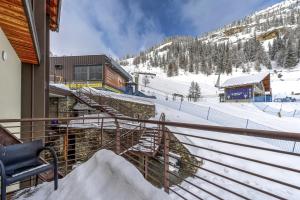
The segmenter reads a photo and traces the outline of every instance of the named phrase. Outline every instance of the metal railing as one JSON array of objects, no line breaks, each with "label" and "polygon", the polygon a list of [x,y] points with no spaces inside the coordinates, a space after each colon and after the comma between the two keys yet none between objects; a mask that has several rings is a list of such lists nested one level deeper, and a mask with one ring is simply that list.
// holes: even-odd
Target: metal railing
[{"label": "metal railing", "polygon": [[[101,149],[109,149],[122,156],[137,167],[147,180],[157,187],[161,187],[175,199],[298,199],[300,195],[300,154],[282,150],[256,138],[264,138],[282,141],[300,142],[300,133],[292,133],[227,127],[182,123],[165,121],[164,115],[158,120],[145,120],[122,117],[109,117],[93,116],[87,117],[49,119],[14,119],[0,120],[0,124],[9,132],[5,137],[16,136],[23,142],[40,139],[44,140],[46,146],[52,146],[55,150],[59,160],[59,171],[62,176],[70,173],[72,169],[88,159],[97,151]],[[16,185],[14,189],[21,189],[32,185],[33,181],[29,179]],[[44,154],[44,159],[48,161],[48,155]],[[148,137],[143,137],[146,131]]]}]

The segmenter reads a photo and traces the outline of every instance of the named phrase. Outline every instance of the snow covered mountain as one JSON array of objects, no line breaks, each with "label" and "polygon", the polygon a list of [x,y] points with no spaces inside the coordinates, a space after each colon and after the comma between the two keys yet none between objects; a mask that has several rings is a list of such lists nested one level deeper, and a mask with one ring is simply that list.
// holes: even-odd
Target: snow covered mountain
[{"label": "snow covered mountain", "polygon": [[292,69],[299,63],[300,53],[300,0],[287,0],[257,12],[240,20],[235,21],[228,25],[215,31],[208,33],[198,37],[192,37],[184,36],[168,38],[160,44],[149,49],[132,58],[127,57],[120,62],[124,66],[128,66],[133,65],[137,67],[160,68],[170,77],[179,75],[181,71],[188,72],[196,74],[200,73],[208,75],[224,73],[229,74],[236,71],[248,72],[252,70],[260,71],[264,69],[270,69],[281,68]]}]

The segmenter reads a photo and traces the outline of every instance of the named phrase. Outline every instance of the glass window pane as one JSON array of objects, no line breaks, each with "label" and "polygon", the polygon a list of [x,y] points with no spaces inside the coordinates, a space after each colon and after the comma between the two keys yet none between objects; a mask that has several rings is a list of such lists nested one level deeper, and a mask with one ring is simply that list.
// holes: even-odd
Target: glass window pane
[{"label": "glass window pane", "polygon": [[74,75],[75,82],[76,81],[87,81],[88,79],[88,67],[84,66],[75,66]]},{"label": "glass window pane", "polygon": [[102,66],[100,65],[98,66],[89,66],[89,80],[102,80]]}]

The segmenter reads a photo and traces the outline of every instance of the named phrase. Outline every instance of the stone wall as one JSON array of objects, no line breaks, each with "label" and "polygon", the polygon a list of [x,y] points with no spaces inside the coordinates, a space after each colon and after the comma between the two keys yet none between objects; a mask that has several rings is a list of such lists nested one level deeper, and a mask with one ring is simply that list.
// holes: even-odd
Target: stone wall
[{"label": "stone wall", "polygon": [[145,102],[144,105],[142,102],[126,101],[128,100],[117,99],[109,97],[95,97],[98,98],[94,100],[96,100],[102,104],[107,105],[117,110],[121,113],[127,116],[136,118],[138,117],[142,119],[148,119],[155,116],[155,105],[149,102]]},{"label": "stone wall", "polygon": [[59,117],[57,118],[64,117],[72,117],[73,115],[71,111],[73,110],[73,106],[75,105],[76,101],[73,97],[69,96],[65,96],[67,97],[50,97],[49,100],[49,116],[50,118],[54,118]]},{"label": "stone wall", "polygon": [[[137,102],[129,101],[118,99],[107,97],[94,97],[94,101],[95,100],[101,104],[109,106],[115,109],[121,113],[127,116],[137,118],[144,119],[148,119],[155,116],[155,105],[149,102],[141,103],[143,102]],[[66,96],[68,97],[50,97],[49,102],[49,115],[51,118],[62,117],[73,117],[75,113],[72,113],[74,105],[76,104],[77,100],[70,96]]]}]

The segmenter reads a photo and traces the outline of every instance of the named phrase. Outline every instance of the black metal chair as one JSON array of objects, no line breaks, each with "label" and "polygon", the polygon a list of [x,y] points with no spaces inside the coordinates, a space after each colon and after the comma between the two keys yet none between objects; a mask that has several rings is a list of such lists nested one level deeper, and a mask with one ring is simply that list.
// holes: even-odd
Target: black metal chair
[{"label": "black metal chair", "polygon": [[[0,146],[0,164],[1,186],[1,200],[6,200],[6,187],[13,183],[15,183],[26,179],[32,176],[36,176],[36,185],[38,180],[38,175],[49,170],[53,170],[54,178],[54,190],[58,189],[58,174],[57,157],[53,149],[49,147],[43,147],[43,140],[36,140],[36,141],[25,143],[6,146]],[[45,150],[50,152],[53,158],[53,163],[46,163],[42,161],[40,157],[40,153]]]}]

